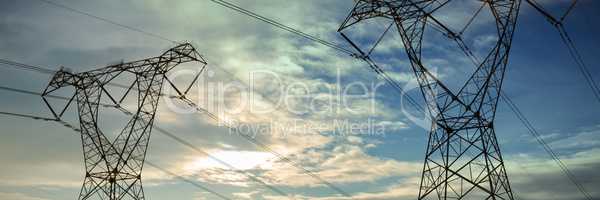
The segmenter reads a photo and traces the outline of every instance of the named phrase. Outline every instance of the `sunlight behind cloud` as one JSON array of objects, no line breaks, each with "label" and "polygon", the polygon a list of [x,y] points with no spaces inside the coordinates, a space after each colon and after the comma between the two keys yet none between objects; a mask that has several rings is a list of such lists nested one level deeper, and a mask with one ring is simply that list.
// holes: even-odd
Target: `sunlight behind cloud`
[{"label": "sunlight behind cloud", "polygon": [[[210,154],[214,157],[230,165],[235,166],[237,170],[265,169],[272,169],[271,161],[272,161],[275,155],[268,153],[264,152],[252,151],[217,151]],[[201,157],[194,159],[190,162],[184,164],[183,169],[187,171],[198,171],[204,169],[213,169],[215,168],[229,170],[231,169],[229,167],[210,157]]]}]

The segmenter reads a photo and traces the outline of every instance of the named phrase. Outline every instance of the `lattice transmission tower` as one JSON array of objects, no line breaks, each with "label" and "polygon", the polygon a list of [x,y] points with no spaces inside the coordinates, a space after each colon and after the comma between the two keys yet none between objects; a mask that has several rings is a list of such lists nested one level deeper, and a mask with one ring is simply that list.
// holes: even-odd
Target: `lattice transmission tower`
[{"label": "lattice transmission tower", "polygon": [[[428,112],[432,117],[432,121],[419,190],[418,199],[514,199],[494,130],[494,120],[501,87],[507,63],[517,17],[521,0],[482,0],[490,10],[497,28],[496,32],[498,40],[483,61],[478,62],[477,68],[457,94],[453,92],[429,71],[422,60],[422,45],[424,29],[432,24],[439,29],[449,29],[431,14],[448,5],[449,0],[358,0],[350,14],[338,30],[361,54],[363,59],[372,62],[370,58],[347,36],[342,32],[347,28],[367,19],[378,18],[386,18],[392,20],[400,35],[406,52],[426,103]],[[452,39],[457,41],[464,51],[466,47],[457,34],[448,31],[447,35]]]},{"label": "lattice transmission tower", "polygon": [[[60,120],[72,101],[76,102],[82,142],[86,173],[82,188],[78,199],[127,200],[140,200],[144,199],[141,176],[150,136],[161,92],[165,81],[179,91],[171,81],[167,78],[166,73],[183,63],[198,62],[203,70],[207,63],[191,44],[185,43],[168,50],[160,56],[126,63],[122,63],[80,73],[73,73],[62,69],[55,73],[44,92],[42,97],[56,118]],[[112,141],[107,137],[98,125],[99,117],[99,109],[105,105],[101,106],[101,99],[108,99],[115,107],[123,109],[119,106],[127,96],[134,96],[137,101],[136,108],[120,133]],[[60,89],[71,86],[74,93],[70,100],[64,108],[56,109],[45,98]],[[127,86],[127,91],[119,98],[111,93],[107,85],[111,85],[114,80],[126,73],[132,74],[135,78]],[[185,91],[187,92],[198,76]]]}]

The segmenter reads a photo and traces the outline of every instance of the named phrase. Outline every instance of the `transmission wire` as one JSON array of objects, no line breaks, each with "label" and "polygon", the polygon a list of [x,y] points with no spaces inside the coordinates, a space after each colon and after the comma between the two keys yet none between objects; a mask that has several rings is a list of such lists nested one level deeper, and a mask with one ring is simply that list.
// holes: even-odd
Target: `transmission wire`
[{"label": "transmission wire", "polygon": [[[163,172],[173,176],[194,186],[201,189],[213,194],[223,199],[227,200],[231,200],[231,199],[211,189],[201,185],[195,182],[168,170],[157,165],[146,159],[145,163]],[[61,120],[50,118],[32,115],[15,113],[9,112],[0,111],[0,115],[12,116],[13,117],[26,118],[35,120],[52,121],[59,123],[76,132],[80,133],[80,129],[74,128],[75,126]],[[19,89],[10,88],[7,90],[14,91],[24,91]],[[0,85],[0,89],[6,89],[8,88]],[[28,92],[25,94],[30,94],[35,92]]]},{"label": "transmission wire", "polygon": [[[324,45],[345,53],[352,55],[357,55],[346,49],[340,49],[327,43],[319,42],[319,40],[324,41],[320,39],[317,40],[309,35],[305,33],[298,31],[295,29],[288,30],[285,25],[281,24],[277,22],[261,16],[230,3],[220,0],[210,0],[218,4],[242,13],[249,16],[265,22],[285,30],[296,34]],[[82,14],[87,15],[100,20],[138,32],[152,36],[157,37],[153,34],[148,34],[148,32],[142,31],[139,29],[113,22],[104,18],[96,17],[93,15],[76,10],[63,5],[59,6]],[[575,1],[561,19],[567,16],[574,6],[577,0],[573,0]],[[591,73],[585,68],[581,70],[587,72],[583,72],[586,77],[586,80],[588,80],[587,76]],[[597,88],[596,84],[590,84],[590,87]],[[39,1],[50,2],[47,0],[41,0]],[[508,98],[507,96],[502,98],[503,100]],[[174,41],[166,39],[167,41],[174,42]],[[165,40],[165,38],[156,37]],[[523,122],[526,127],[527,125]],[[595,92],[595,93],[600,93],[600,92]],[[500,95],[504,96],[504,94]],[[529,0],[526,1],[530,2]]]},{"label": "transmission wire", "polygon": [[[254,181],[259,183],[281,195],[288,196],[288,194],[270,185],[248,173],[244,172],[228,163],[225,162],[212,155],[207,152],[200,149],[171,133],[157,126],[153,127],[158,131],[180,143],[208,156],[209,157],[237,172],[243,174],[247,176]],[[58,119],[47,118],[16,113],[4,112],[0,112],[0,114],[16,116],[24,117],[29,118],[40,119],[48,121],[62,121]],[[0,90],[4,90],[33,95],[42,96],[43,94],[41,93],[19,89],[0,86]],[[132,113],[119,106],[104,104],[101,103],[102,106],[107,107],[112,107],[116,108],[124,113],[128,115],[132,115]],[[70,98],[54,95],[46,95],[50,97],[63,100],[69,100]],[[47,71],[53,71],[48,69],[40,67],[34,67],[37,69],[43,69]],[[28,65],[19,63],[19,65],[14,65],[18,67],[21,66],[32,66]],[[10,61],[10,63],[16,63],[18,62]],[[63,123],[64,126],[70,127],[68,126]],[[37,73],[41,71],[36,70]],[[31,69],[29,68],[22,68],[25,69]],[[1,61],[6,59],[0,59]]]},{"label": "transmission wire", "polygon": [[[509,105],[510,109],[521,122],[528,130],[531,134],[536,140],[557,164],[562,171],[567,177],[577,188],[588,200],[592,200],[591,195],[587,192],[583,186],[576,178],[566,165],[560,158],[544,140],[541,136],[525,116],[504,91],[500,91],[500,96],[503,101]],[[452,39],[456,40],[462,50],[470,57],[473,64],[477,67],[478,63],[480,62],[463,41],[460,36],[456,37],[452,37]],[[440,28],[434,28],[438,31],[445,35],[457,35],[448,29],[440,30]]]},{"label": "transmission wire", "polygon": [[600,102],[600,88],[595,80],[592,75],[582,57],[572,40],[566,31],[563,24],[564,17],[568,15],[575,5],[578,0],[574,0],[571,5],[567,11],[560,20],[557,19],[553,16],[547,11],[538,3],[534,0],[526,0],[532,7],[545,17],[546,20],[556,28],[560,35],[562,41],[566,46],[568,50],[570,55],[583,75],[589,87],[591,88],[594,95],[598,102]]},{"label": "transmission wire", "polygon": [[[236,172],[236,173],[240,173],[259,183],[281,195],[288,196],[286,193],[274,187],[269,185],[263,181],[255,177],[249,173],[243,171],[222,160],[199,148],[193,145],[185,140],[166,130],[158,126],[154,125],[153,128],[164,135],[200,153],[201,153]],[[56,121],[66,126],[67,127],[79,132],[80,130],[73,127],[76,127],[69,124],[59,119],[43,117],[17,113],[5,112],[0,112],[0,114],[19,117],[48,121]],[[0,90],[4,90],[33,95],[39,96],[44,95],[41,93],[13,88],[2,86],[0,86]],[[122,112],[127,115],[132,115],[131,112],[119,106],[110,105],[106,104],[100,104],[106,107],[114,107]],[[48,97],[64,100],[68,100],[69,98],[61,96],[50,96]],[[169,174],[173,174],[172,172],[168,172]]]},{"label": "transmission wire", "polygon": [[[244,9],[228,2],[219,0],[210,0],[219,4],[250,16],[278,27],[284,30],[289,31],[302,36],[306,38],[319,43],[350,55],[353,55],[353,52],[326,41],[305,33],[289,27],[270,19],[261,16],[257,14]],[[101,17],[71,7],[48,0],[38,0],[47,3],[51,5],[94,18],[117,26],[137,32],[151,36],[156,38],[174,43],[178,43],[176,41],[154,34],[148,32],[137,28],[126,25]],[[339,193],[345,196],[349,196],[347,192],[343,192]],[[331,188],[339,192],[340,188]],[[324,183],[329,186],[334,184],[328,183]]]}]

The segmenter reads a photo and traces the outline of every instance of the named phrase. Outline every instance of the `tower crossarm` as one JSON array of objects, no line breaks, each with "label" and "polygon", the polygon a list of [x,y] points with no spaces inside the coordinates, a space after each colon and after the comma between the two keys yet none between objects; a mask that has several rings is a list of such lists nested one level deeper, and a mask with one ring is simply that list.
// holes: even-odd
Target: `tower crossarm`
[{"label": "tower crossarm", "polygon": [[[105,86],[121,74],[125,72],[136,75],[146,76],[151,73],[156,73],[163,75],[170,71],[176,66],[183,63],[193,62],[197,62],[203,65],[207,64],[206,60],[197,51],[190,43],[183,43],[169,49],[159,56],[123,63],[111,65],[101,68],[78,73],[74,73],[69,70],[62,68],[55,73],[43,93],[44,97],[62,88],[71,86],[75,90],[83,88],[92,84],[99,86],[110,98],[115,99],[108,91]],[[58,112],[60,110],[48,104],[47,105],[56,118],[60,118],[62,113]],[[66,107],[59,108],[65,111]],[[135,86],[132,82],[131,86]],[[69,106],[70,104],[65,105]]]},{"label": "tower crossarm", "polygon": [[196,50],[192,45],[188,43],[184,43],[165,51],[162,55],[155,57],[124,63],[108,66],[103,68],[87,71],[97,76],[106,75],[124,72],[124,71],[133,73],[138,74],[151,71],[158,70],[159,73],[165,73],[171,70],[175,66],[182,63],[193,62],[199,62],[203,64],[207,64],[205,60]]}]

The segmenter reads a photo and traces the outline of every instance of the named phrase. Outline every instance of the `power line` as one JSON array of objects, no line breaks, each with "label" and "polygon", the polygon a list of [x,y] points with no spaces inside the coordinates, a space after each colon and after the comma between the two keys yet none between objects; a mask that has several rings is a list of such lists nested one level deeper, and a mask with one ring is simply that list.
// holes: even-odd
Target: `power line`
[{"label": "power line", "polygon": [[159,166],[147,160],[146,159],[146,164],[151,166],[161,171],[177,178],[194,186],[201,189],[206,191],[219,197],[222,199],[228,200],[232,200],[232,199],[218,192],[207,187],[201,185],[196,182],[186,178]]},{"label": "power line", "polygon": [[[541,137],[541,136],[522,113],[510,98],[506,95],[504,91],[500,91],[501,99],[507,103],[512,111],[538,142],[556,163],[560,167],[562,171],[577,188],[586,198],[591,200],[591,196],[573,174],[552,149]],[[461,37],[461,33],[457,34],[455,33],[445,26],[440,24],[429,24],[431,27],[452,39],[456,41],[460,48],[470,59],[477,68],[479,62],[476,57],[464,42]],[[572,41],[569,46],[570,39],[562,27],[562,23],[557,23],[559,30],[562,30],[561,36],[568,47],[573,47],[574,50],[569,49],[573,56],[578,61],[583,62],[580,56],[574,56],[579,54],[572,44]],[[583,66],[582,71],[586,75],[586,79],[591,76],[585,67],[585,65],[578,65]],[[475,15],[480,12],[481,8],[480,8]],[[552,22],[552,19],[548,20]]]},{"label": "power line", "polygon": [[229,2],[222,0],[210,0],[210,1],[248,16],[264,22],[291,33],[298,35],[302,37],[321,44],[332,48],[341,52],[345,53],[349,55],[353,55],[355,53],[351,51],[331,42],[329,42],[314,36],[280,23],[272,19],[265,17],[254,12],[248,10]]},{"label": "power line", "polygon": [[564,21],[567,16],[568,16],[575,6],[577,4],[578,0],[573,0],[571,4],[565,13],[561,16],[560,20],[561,22]]},{"label": "power line", "polygon": [[[311,35],[290,27],[280,23],[272,19],[265,17],[254,12],[248,10],[229,2],[222,0],[210,0],[213,2],[220,5],[238,12],[269,24],[281,29],[295,34],[318,43],[324,45],[333,49],[349,55],[356,58],[365,60],[352,51],[341,47],[338,45],[321,39]],[[415,108],[420,111],[424,111],[424,109],[416,103],[416,101],[403,90],[399,83],[398,83],[393,79],[373,61],[369,62],[369,67],[373,70],[379,75],[387,82],[396,90],[402,95],[405,95],[410,104]],[[391,26],[386,29],[386,33]]]},{"label": "power line", "polygon": [[584,76],[587,83],[592,90],[593,94],[600,103],[600,88],[597,83],[594,79],[592,75],[582,57],[562,24],[558,24],[556,27],[560,35],[562,42],[566,45],[570,55],[574,60],[580,71]]},{"label": "power line", "polygon": [[[25,90],[13,88],[2,86],[0,86],[0,89],[15,92],[27,94],[36,95],[38,95],[42,93],[36,92]],[[57,98],[65,100],[69,100],[69,98],[60,96],[57,96],[53,95],[52,98]]]},{"label": "power line", "polygon": [[[250,142],[269,152],[281,160],[289,163],[294,167],[298,168],[308,175],[318,180],[342,195],[350,197],[351,195],[329,182],[323,179],[310,170],[306,169],[299,163],[295,162],[272,149],[267,145],[245,134],[237,134]],[[155,125],[156,130],[173,139],[195,150],[212,158],[222,164],[241,173],[246,173],[215,157],[174,135]],[[10,64],[20,69],[28,70],[33,68],[35,73],[36,72],[46,73],[55,71],[42,67],[29,65],[0,58],[0,62],[4,64]],[[171,98],[181,100],[201,113],[206,113],[211,118],[217,122],[223,122],[217,116],[201,108],[190,100],[182,96],[167,96]],[[17,89],[0,86],[0,89],[35,95],[42,95],[40,93]],[[114,107],[126,114],[130,114],[132,113],[119,106],[115,106],[106,104],[105,107]],[[270,186],[263,182],[263,185],[271,188],[284,196],[288,195],[282,191]],[[69,98],[55,95],[51,95],[50,97],[65,100],[69,100]],[[114,86],[127,88],[127,86],[117,84],[113,84]],[[225,125],[229,128],[237,132],[237,129],[233,129],[232,125]],[[262,182],[262,181],[254,177],[248,176],[252,179],[256,181]],[[28,67],[21,67],[26,66]]]},{"label": "power line", "polygon": [[12,112],[8,112],[0,111],[0,114],[3,115],[11,116],[15,117],[26,118],[37,120],[51,121],[55,121],[55,119],[51,118],[44,117],[32,115],[26,114],[16,113]]},{"label": "power line", "polygon": [[[168,131],[160,127],[155,125],[153,128],[161,133],[166,136],[184,145],[185,146],[205,155],[210,158],[227,167],[235,172],[242,174],[254,181],[261,184],[271,190],[283,196],[289,196],[288,194],[277,188],[259,179],[254,175],[238,168],[220,159],[201,149],[183,139]],[[127,115],[132,115],[131,111],[128,111],[121,107],[117,108]]]},{"label": "power line", "polygon": [[[158,131],[168,137],[182,144],[195,150],[200,153],[204,154],[214,160],[228,167],[238,173],[242,173],[254,181],[259,183],[281,195],[288,196],[288,194],[270,185],[248,173],[241,170],[201,149],[196,147],[190,143],[183,139],[155,125],[153,127]],[[19,117],[43,120],[50,121],[56,121],[73,130],[80,131],[74,127],[59,119],[56,119],[36,116],[16,113],[4,112],[0,112],[0,114]],[[5,90],[20,93],[33,95],[38,96],[42,96],[42,93],[19,89],[2,86],[0,86],[0,90]],[[112,107],[116,108],[122,112],[127,115],[132,115],[131,112],[117,105],[117,106],[106,104],[99,104],[108,107]],[[70,98],[65,97],[61,96],[53,95],[49,97],[62,100],[69,100]]]},{"label": "power line", "polygon": [[[340,188],[322,178],[310,170],[304,167],[299,163],[292,160],[274,150],[267,145],[245,134],[238,133],[238,135],[250,142],[271,153],[279,159],[288,163],[292,166],[301,170],[306,174],[321,182],[344,196],[350,197],[351,195]],[[214,159],[220,163],[233,169],[237,169],[235,167],[211,155],[180,138],[176,137],[174,134],[167,132],[159,127],[155,126],[156,130],[173,139],[193,149]],[[28,70],[35,69],[34,72],[47,73],[56,71],[45,68],[21,63],[0,58],[0,63],[17,67],[17,69],[23,69]],[[217,122],[224,122],[213,114],[201,108],[190,100],[181,95],[181,97],[175,96],[169,96],[170,98],[177,99],[184,101],[185,103],[199,111],[200,113],[204,113]],[[24,93],[36,95],[42,95],[39,93],[22,90],[0,86],[0,89],[4,89]],[[126,114],[131,114],[130,112],[122,109],[122,107],[117,106],[115,107]],[[66,100],[70,99],[66,97],[56,96],[49,96],[51,97]],[[272,187],[272,189],[285,196],[287,195],[282,191]],[[233,128],[231,125],[224,125],[231,130],[238,132],[238,130]],[[112,84],[113,86],[128,88],[127,86],[116,84]],[[262,181],[254,177],[248,176],[255,181]],[[244,173],[242,170],[236,170],[237,172]],[[114,107],[116,106],[108,105],[104,105]],[[264,186],[268,184],[263,182]]]},{"label": "power line", "polygon": [[[531,6],[545,17],[547,21],[551,23],[556,28],[560,35],[562,41],[567,47],[569,54],[574,60],[577,66],[584,76],[585,79],[597,100],[600,102],[600,90],[591,73],[588,69],[581,55],[568,34],[564,27],[563,22],[565,18],[571,11],[577,3],[577,0],[573,0],[570,6],[560,19],[558,20],[548,12],[539,4],[533,0],[526,0]],[[522,122],[534,136],[536,140],[559,166],[563,172],[575,185],[580,192],[584,195],[586,199],[591,200],[593,199],[582,184],[578,182],[575,176],[567,167],[558,156],[543,139],[531,125],[529,122],[511,100],[502,96],[505,101]]]},{"label": "power line", "polygon": [[[351,44],[351,46],[359,52],[359,53],[352,56],[363,61],[367,63],[372,70],[378,75],[383,78],[396,90],[400,93],[401,97],[405,96],[409,102],[414,108],[423,113],[425,113],[425,109],[422,108],[410,95],[406,94],[404,90],[397,81],[396,81],[387,74],[385,70],[378,66],[378,64],[369,57],[370,52],[368,53],[363,52],[354,42],[348,38],[345,34],[341,33],[342,37]],[[378,42],[384,37],[385,33],[379,37]],[[375,48],[377,44],[372,47],[370,51]],[[387,32],[390,26],[384,31]]]},{"label": "power line", "polygon": [[[0,58],[0,66],[8,66],[12,67],[16,69],[26,70],[39,73],[47,74],[51,75],[57,72],[59,70],[55,70],[43,67],[31,65],[26,64],[18,62]],[[109,82],[108,85],[125,89],[129,89],[129,86],[124,85],[116,83]],[[178,99],[181,97],[177,96],[163,94],[159,94],[159,96],[174,99]],[[130,90],[138,91],[137,87]],[[67,97],[63,97],[61,98],[65,98]]]},{"label": "power line", "polygon": [[112,20],[94,15],[87,12],[84,12],[80,10],[67,6],[63,4],[57,3],[53,1],[47,0],[37,0],[51,5],[54,6],[64,9],[93,18],[94,18],[101,21],[127,29],[157,38],[166,41],[173,43],[178,44],[178,42],[167,38],[160,35],[145,31],[141,29],[130,26],[124,24],[118,23]]},{"label": "power line", "polygon": [[564,27],[563,22],[565,18],[571,11],[574,7],[578,0],[573,1],[568,9],[563,15],[560,20],[553,16],[538,3],[534,0],[526,0],[529,4],[545,18],[548,22],[554,26],[559,33],[561,38],[561,41],[565,44],[570,55],[583,75],[588,85],[591,89],[596,99],[600,102],[600,88],[594,78],[592,74],[589,70],[581,55],[570,37]]},{"label": "power line", "polygon": [[[357,55],[346,49],[340,49],[336,47],[338,45],[333,45],[325,43],[319,42],[319,40],[327,42],[307,34],[294,29],[288,27],[275,21],[256,14],[233,4],[224,1],[216,0],[210,0],[218,4],[242,13],[249,16],[265,22],[287,31],[288,31],[319,43],[332,48],[351,55]],[[104,18],[97,17],[88,13],[82,12],[62,5],[58,7],[60,7],[92,17],[128,29],[155,37],[157,36],[144,31],[139,29],[117,23]],[[563,15],[562,20],[570,12],[575,3],[575,1],[567,12]],[[156,37],[159,38],[164,40],[167,38]],[[589,72],[584,72],[584,74],[591,74]],[[39,0],[41,1],[48,2],[47,0]],[[167,41],[174,42],[174,41],[166,39]],[[503,100],[509,97],[502,97]],[[385,75],[387,80],[389,76]],[[587,71],[586,67],[584,71]],[[377,70],[381,70],[380,68]],[[382,70],[384,73],[386,72]]]},{"label": "power line", "polygon": [[507,104],[512,111],[517,114],[517,118],[523,123],[536,140],[550,156],[556,164],[560,167],[563,172],[567,177],[577,188],[587,199],[592,200],[592,196],[588,193],[582,184],[578,181],[574,175],[559,157],[545,141],[542,137],[533,126],[522,113],[518,107],[504,94],[502,94],[501,97]]},{"label": "power line", "polygon": [[[354,57],[360,60],[364,60],[363,58],[352,51],[341,47],[338,45],[331,42],[328,42],[311,35],[292,28],[288,26],[282,24],[272,19],[265,17],[254,12],[248,10],[229,2],[222,0],[211,0],[212,2],[241,13],[248,16],[267,23],[272,25],[283,30],[290,32],[313,41]],[[410,104],[416,109],[424,112],[424,109],[416,103],[416,101],[410,96],[401,88],[399,83],[393,79],[383,70],[374,62],[369,62],[369,67],[375,71],[379,75],[385,79],[390,85],[402,95],[405,95]]]},{"label": "power line", "polygon": [[[156,38],[174,43],[178,43],[176,41],[145,31],[141,29],[119,23],[106,18],[100,17],[87,12],[82,11],[71,7],[48,0],[38,0],[48,4],[77,13],[121,27],[127,29],[140,33],[148,35]],[[302,36],[306,38],[319,43],[335,49],[346,53],[349,55],[353,55],[353,52],[340,47],[332,43],[323,40],[290,27],[269,19],[256,14],[246,10],[245,14],[250,16],[251,15],[261,20],[285,30],[289,31]],[[232,9],[237,9],[241,12],[245,10],[239,7],[227,2],[223,1],[214,1],[214,2]],[[328,182],[323,183],[327,185],[341,194],[348,197],[351,196],[346,192],[344,192],[340,189],[336,187],[332,184]],[[170,96],[170,98],[178,99],[182,99],[183,96]],[[119,87],[128,87],[122,85],[112,84],[108,84]],[[310,172],[311,171],[304,168],[302,170],[306,172]],[[317,177],[317,175],[311,173],[311,177]],[[319,180],[324,181],[321,177]],[[400,91],[402,91],[400,87]]]},{"label": "power line", "polygon": [[[505,92],[501,90],[500,95],[501,99],[508,105],[511,110],[515,115],[528,130],[530,133],[543,148],[546,152],[555,162],[561,170],[567,177],[587,199],[591,200],[592,199],[590,195],[583,186],[576,178],[566,165],[560,158],[544,140],[541,136],[525,116],[516,105],[509,97]],[[470,59],[476,67],[480,61],[479,60],[468,47],[461,38],[460,35],[454,34],[450,29],[442,27],[443,28],[434,28],[438,31],[445,35],[455,36],[457,37],[450,37],[455,40],[460,47]],[[432,27],[435,27],[432,23]],[[563,25],[559,23],[562,26]]]},{"label": "power line", "polygon": [[[418,198],[423,199],[436,195],[440,199],[452,198],[461,199],[476,191],[476,196],[492,198],[513,199],[512,191],[508,179],[492,124],[494,112],[497,104],[497,96],[488,96],[473,100],[467,104],[449,89],[423,66],[421,50],[425,28],[425,22],[432,12],[445,4],[433,6],[429,3],[415,3],[407,0],[412,6],[390,3],[362,1],[356,4],[338,31],[346,38],[341,31],[371,17],[380,17],[394,20],[398,27],[408,57],[423,94],[428,103],[435,103],[428,108],[437,108],[441,111],[436,114],[429,137],[429,141],[422,172]],[[494,50],[490,53],[490,57],[499,58],[507,58],[511,43],[513,29],[503,28],[514,27],[519,9],[512,9],[520,2],[514,1],[501,5],[502,9],[491,7],[492,12],[501,14],[494,15],[501,37],[497,43],[498,50]],[[467,81],[463,87],[476,88],[477,93],[472,95],[480,95],[479,91],[499,89],[501,84],[491,86],[488,82],[501,82],[503,77],[493,77],[495,71],[504,72],[499,70],[507,63],[494,61],[493,64],[481,66],[475,74],[482,78],[478,81]],[[450,137],[464,133],[471,134],[473,128],[477,132],[492,132],[486,136],[474,136],[470,139],[466,139],[471,146],[477,148],[482,153],[470,155],[462,143],[453,141]],[[475,172],[476,176],[471,173],[462,175],[458,172],[466,168],[471,169],[472,165],[481,166],[488,171]],[[471,183],[463,193],[463,185],[449,186],[457,180]],[[428,95],[424,94],[433,89],[441,88],[444,93]],[[488,179],[489,184],[481,184],[481,177]],[[421,6],[432,6],[430,11],[422,10]],[[486,159],[485,163],[475,161],[481,156]],[[467,161],[454,166],[456,160]],[[473,109],[471,105],[477,103],[479,107]],[[482,75],[477,73],[482,71],[487,74]],[[492,164],[486,161],[493,158]],[[429,99],[425,96],[434,96]],[[493,109],[492,113],[486,110]],[[463,94],[462,89],[458,95]],[[451,153],[448,149],[454,149]],[[485,194],[479,195],[480,191]]]},{"label": "power line", "polygon": [[[231,199],[209,188],[199,184],[195,182],[177,174],[171,171],[161,167],[147,160],[145,162],[152,167],[153,167],[164,173],[166,173],[177,178],[194,186],[195,187],[199,188],[226,200],[231,200]],[[52,121],[59,123],[67,127],[77,133],[81,133],[79,129],[75,128],[75,126],[61,120],[31,115],[14,113],[8,112],[4,112],[0,111],[0,115],[4,115],[22,118],[26,118],[35,120]],[[20,89],[10,90],[13,91],[20,91]],[[3,89],[7,87],[1,87]]]},{"label": "power line", "polygon": [[[300,169],[310,176],[324,183],[339,193],[349,197],[351,196],[346,192],[334,185],[328,182],[304,167],[299,163],[294,161],[283,155],[275,151],[271,148],[257,140],[253,138],[248,135],[239,133],[237,130],[232,128],[231,125],[225,125],[236,132],[250,142],[256,145],[264,150],[268,151],[277,156],[279,160],[285,161],[291,164],[295,167]],[[192,101],[186,98],[176,98],[179,100],[183,101],[191,107],[195,108],[199,113],[206,113],[207,115],[218,123],[223,121],[213,114],[204,109],[202,109]],[[409,95],[405,95],[411,104],[417,109],[423,111],[423,108],[418,105]],[[396,83],[394,86],[403,94],[402,88]],[[223,70],[224,72],[233,77],[236,76],[226,70]],[[378,67],[375,63],[373,69],[374,70],[378,69]],[[387,79],[391,78],[385,74],[384,75]]]},{"label": "power line", "polygon": [[56,70],[53,70],[40,67],[16,62],[4,59],[0,59],[0,64],[3,64],[9,66],[17,67],[22,69],[26,69],[32,71],[44,73],[48,74],[52,74],[56,72]]},{"label": "power line", "polygon": [[347,197],[351,197],[351,195],[345,191],[331,183],[323,179],[312,171],[307,169],[297,162],[292,160],[285,156],[279,153],[265,144],[257,140],[251,136],[246,134],[241,133],[238,129],[234,128],[232,125],[228,124],[224,121],[214,114],[206,110],[202,109],[190,100],[186,98],[179,99],[185,102],[185,103],[194,108],[201,113],[206,113],[207,115],[218,123],[220,122],[224,124],[224,126],[236,132],[236,134],[244,138],[248,141],[271,153],[279,159],[288,163],[292,166],[297,168],[301,170],[306,174],[318,180],[334,190],[339,193]]},{"label": "power line", "polygon": [[[269,152],[280,159],[291,164],[293,166],[298,168],[308,175],[320,181],[337,192],[345,196],[350,197],[349,193],[348,193],[329,182],[323,179],[310,170],[303,167],[298,163],[293,161],[272,149],[265,144],[258,141],[244,134],[237,134],[254,144]],[[56,71],[47,68],[25,64],[0,58],[2,64],[14,66],[17,69],[31,70],[32,68],[37,70],[32,70],[35,72],[43,73]],[[175,140],[178,141],[186,146],[193,148],[199,152],[208,155],[216,160],[232,169],[237,169],[229,164],[225,163],[217,158],[199,149],[195,148],[192,144],[183,142],[184,140],[180,138],[176,138],[174,134],[171,134],[160,128],[155,126],[158,131]],[[193,107],[201,113],[205,113],[215,121],[220,122],[221,120],[213,114],[201,108],[184,96],[174,96],[166,95],[167,97],[180,100]],[[0,89],[10,90],[12,91],[36,95],[41,95],[41,93],[34,92],[0,86]],[[126,114],[131,114],[130,112],[125,110],[119,106],[107,105],[103,105],[106,107],[114,107]],[[71,98],[53,95],[48,96],[65,100],[69,100]],[[272,187],[258,179],[254,177],[250,178],[260,182],[267,187]],[[288,196],[284,192],[273,187],[276,192],[285,196]],[[128,88],[127,86],[109,83],[109,84],[117,87]],[[230,129],[235,130],[229,124],[228,126]],[[236,170],[240,172],[243,170]]]},{"label": "power line", "polygon": [[[286,193],[274,187],[255,177],[249,173],[245,172],[222,160],[199,148],[170,132],[158,126],[154,125],[153,128],[164,135],[200,153],[201,153],[227,167],[233,170],[237,173],[240,173],[259,183],[281,195],[288,196]],[[60,123],[67,127],[79,132],[80,130],[76,128],[72,125],[59,119],[50,118],[17,113],[5,112],[0,112],[0,114],[5,115],[18,117],[27,118],[38,120],[51,121],[55,121]],[[4,90],[26,94],[38,96],[42,96],[42,93],[13,88],[8,87],[0,86],[0,90]],[[120,111],[127,115],[132,115],[131,112],[119,106],[115,106],[106,104],[102,104],[105,106],[108,106],[116,108]],[[55,95],[49,97],[63,100],[67,100],[70,98]],[[169,174],[173,174],[171,171]],[[161,171],[165,171],[164,169]]]},{"label": "power line", "polygon": [[457,34],[462,35],[472,23],[479,14],[482,11],[486,4],[486,2],[482,2],[481,5],[477,11],[472,16],[461,30],[461,31]]},{"label": "power line", "polygon": [[[355,53],[336,44],[324,40],[280,23],[276,21],[257,14],[251,11],[242,8],[234,4],[221,0],[210,0],[213,2],[225,7],[236,11],[248,16],[267,23],[283,30],[293,33],[302,37],[326,46],[356,58],[359,59]],[[177,42],[162,36],[145,31],[141,29],[116,22],[112,20],[95,15],[61,4],[48,0],[38,0],[48,4],[77,13],[111,24],[133,31],[140,33],[162,40],[174,43],[178,43]],[[416,101],[401,88],[399,83],[393,79],[384,71],[373,62],[369,67],[374,70],[378,74],[396,90],[402,95],[405,95],[410,104],[417,110],[424,112],[424,109],[417,104]]]},{"label": "power line", "polygon": [[222,199],[230,200],[232,199],[216,191],[204,186],[197,183],[196,182],[186,178],[159,166],[153,163],[148,160],[146,160],[146,164],[159,170],[160,171],[161,171],[175,177],[196,187],[206,191],[217,196]]}]

